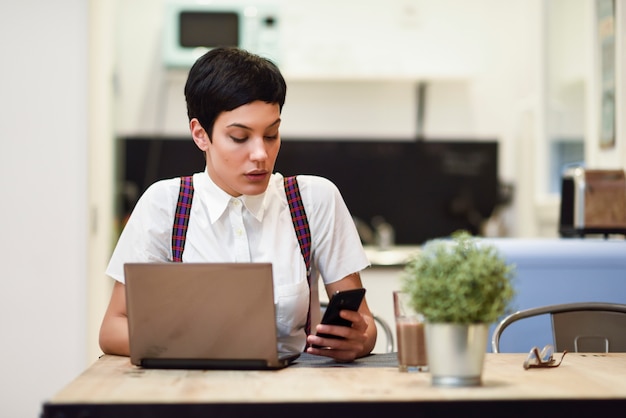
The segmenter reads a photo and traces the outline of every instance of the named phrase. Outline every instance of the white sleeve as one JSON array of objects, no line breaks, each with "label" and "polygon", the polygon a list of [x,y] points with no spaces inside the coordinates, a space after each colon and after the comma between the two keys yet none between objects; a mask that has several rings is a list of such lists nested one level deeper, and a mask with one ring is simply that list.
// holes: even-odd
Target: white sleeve
[{"label": "white sleeve", "polygon": [[338,189],[330,180],[316,176],[299,175],[298,182],[310,229],[312,241],[312,262],[314,266],[320,273],[325,283],[330,283],[340,280],[353,273],[361,271],[370,265],[364,250],[353,219]]},{"label": "white sleeve", "polygon": [[120,236],[105,273],[119,282],[124,282],[123,264],[130,262],[163,262],[171,260],[171,241],[173,222],[179,187],[179,179],[168,179],[156,183],[150,186],[138,201]]}]

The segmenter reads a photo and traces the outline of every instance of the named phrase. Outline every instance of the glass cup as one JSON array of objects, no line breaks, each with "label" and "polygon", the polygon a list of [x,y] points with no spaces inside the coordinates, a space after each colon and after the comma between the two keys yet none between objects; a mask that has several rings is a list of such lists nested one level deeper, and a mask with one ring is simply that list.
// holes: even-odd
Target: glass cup
[{"label": "glass cup", "polygon": [[402,372],[428,371],[428,367],[424,328],[424,317],[413,309],[409,302],[409,294],[401,291],[394,291],[393,295],[397,342],[398,368]]}]

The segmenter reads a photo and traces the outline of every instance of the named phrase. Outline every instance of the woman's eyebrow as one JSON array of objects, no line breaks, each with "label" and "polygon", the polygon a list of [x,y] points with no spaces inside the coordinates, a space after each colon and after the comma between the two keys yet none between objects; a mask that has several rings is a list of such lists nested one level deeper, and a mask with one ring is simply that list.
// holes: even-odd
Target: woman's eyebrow
[{"label": "woman's eyebrow", "polygon": [[229,127],[236,127],[244,129],[246,129],[250,130],[251,128],[243,124],[237,123],[233,123],[229,125],[226,126]]},{"label": "woman's eyebrow", "polygon": [[[239,123],[236,122],[226,126],[229,127],[236,127],[244,129],[251,130],[252,128],[246,125]],[[270,128],[280,123],[281,121],[280,117],[273,122],[266,128]]]},{"label": "woman's eyebrow", "polygon": [[268,128],[272,127],[280,123],[281,121],[281,120],[279,117],[278,119],[268,126]]}]

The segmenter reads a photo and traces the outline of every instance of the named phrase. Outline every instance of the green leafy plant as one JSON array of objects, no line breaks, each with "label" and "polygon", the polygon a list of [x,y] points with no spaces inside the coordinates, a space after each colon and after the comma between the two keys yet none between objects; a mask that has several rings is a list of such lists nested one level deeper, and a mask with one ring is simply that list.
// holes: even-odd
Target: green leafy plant
[{"label": "green leafy plant", "polygon": [[403,289],[408,292],[415,309],[423,314],[427,321],[433,323],[452,323],[459,324],[492,323],[508,311],[508,306],[515,293],[512,282],[515,266],[506,263],[494,246],[480,241],[472,236],[466,231],[457,231],[448,239],[437,239],[429,241],[424,245],[421,251],[408,261],[403,272]]}]

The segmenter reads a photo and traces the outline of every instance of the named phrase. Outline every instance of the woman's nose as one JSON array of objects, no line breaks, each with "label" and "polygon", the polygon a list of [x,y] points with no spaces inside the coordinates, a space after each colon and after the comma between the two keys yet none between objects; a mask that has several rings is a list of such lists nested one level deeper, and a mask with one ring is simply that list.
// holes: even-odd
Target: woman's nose
[{"label": "woman's nose", "polygon": [[265,142],[262,138],[255,138],[251,143],[251,147],[250,156],[251,160],[258,161],[266,159],[268,155]]}]

